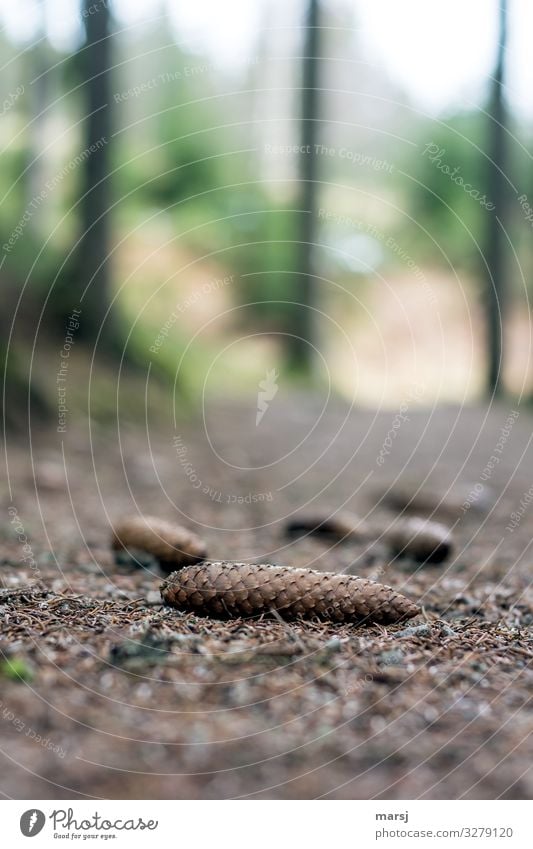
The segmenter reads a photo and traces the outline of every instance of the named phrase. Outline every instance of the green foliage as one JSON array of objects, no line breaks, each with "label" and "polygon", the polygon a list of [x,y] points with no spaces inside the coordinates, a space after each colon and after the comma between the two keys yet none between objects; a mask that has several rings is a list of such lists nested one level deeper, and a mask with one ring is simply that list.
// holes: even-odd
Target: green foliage
[{"label": "green foliage", "polygon": [[[415,176],[418,183],[414,185],[408,199],[412,217],[433,234],[450,261],[475,268],[479,260],[476,244],[480,242],[486,218],[490,213],[477,198],[470,195],[448,172],[452,172],[458,182],[462,178],[471,191],[490,201],[490,191],[486,185],[486,117],[478,110],[471,113],[461,113],[440,124],[433,122],[418,133],[418,146],[413,152],[409,163],[410,173]],[[437,246],[426,239],[426,251],[438,262],[446,262],[443,256],[439,256]]]},{"label": "green foliage", "polygon": [[[270,112],[264,125],[258,106],[269,71],[259,65],[236,85],[204,57],[187,52],[174,42],[169,21],[162,16],[158,23],[115,32],[111,109],[114,130],[110,148],[114,200],[112,208],[114,292],[128,279],[117,301],[116,327],[129,337],[126,358],[143,371],[151,362],[152,374],[170,383],[186,344],[179,321],[157,357],[150,357],[150,346],[190,280],[191,289],[203,275],[235,274],[235,281],[226,291],[227,302],[249,306],[234,313],[233,321],[252,332],[278,333],[291,332],[294,313],[289,303],[297,297],[298,225],[295,200],[286,199],[290,183],[280,188],[279,200],[261,182],[261,143],[270,140]],[[332,223],[333,246],[344,236],[373,238],[382,255],[375,263],[406,269],[408,261],[386,243],[390,236],[420,267],[452,266],[478,273],[481,259],[476,243],[480,244],[489,212],[449,175],[451,170],[490,201],[490,188],[486,188],[487,117],[480,108],[438,121],[409,109],[409,128],[404,132],[400,112],[391,109],[382,119],[392,132],[375,133],[372,127],[333,121],[330,128],[332,151],[345,146],[356,154],[391,160],[391,171],[352,162],[338,154],[322,156],[320,202],[377,228],[383,238]],[[38,211],[53,237],[41,255],[43,232],[32,219],[5,259],[3,271],[15,284],[16,296],[31,270],[27,288],[33,298],[33,315],[38,315],[46,294],[78,236],[83,168],[74,168],[48,195]],[[45,60],[51,70],[49,96],[56,101],[46,120],[71,128],[44,157],[43,180],[83,150],[86,76],[83,46],[70,56],[56,54],[50,46]],[[7,240],[31,202],[32,188],[23,174],[31,156],[32,138],[24,128],[34,109],[30,99],[20,98],[4,118],[6,142],[0,173],[0,239]],[[327,286],[327,308],[343,320],[369,301],[372,277],[325,248],[320,251],[328,275],[339,288]],[[46,334],[53,324],[62,332],[64,308],[75,285],[76,266],[68,263],[52,296],[40,332]],[[6,94],[16,83],[16,78],[29,79],[30,59],[7,42],[3,44],[13,76],[4,82]],[[94,417],[105,422],[114,415],[113,389],[107,375],[95,403]],[[199,349],[187,357],[189,371],[201,371],[221,342],[205,336]],[[527,155],[512,161],[513,180],[533,197]],[[8,363],[14,394],[23,398],[24,351]],[[194,393],[194,376],[180,373],[180,391],[186,407]],[[530,231],[523,223],[518,239],[512,239],[522,253],[530,252]],[[173,263],[192,269],[190,279],[173,280]],[[138,390],[133,383],[123,402],[133,415]],[[438,167],[425,150],[429,144],[437,146],[446,169]],[[391,146],[397,128],[406,139],[417,143]],[[352,61],[352,40],[335,48]],[[132,262],[120,240],[130,237],[135,256]],[[166,290],[157,303],[150,303],[151,292]],[[340,289],[357,290],[357,299],[348,299]],[[396,90],[394,100],[400,104],[404,95]],[[290,119],[297,119],[298,105],[296,101]],[[355,238],[353,252],[363,252]],[[291,160],[296,175],[299,162]]]},{"label": "green foliage", "polygon": [[31,682],[34,677],[33,672],[24,659],[16,658],[4,659],[0,664],[0,676],[10,680],[21,682]]}]

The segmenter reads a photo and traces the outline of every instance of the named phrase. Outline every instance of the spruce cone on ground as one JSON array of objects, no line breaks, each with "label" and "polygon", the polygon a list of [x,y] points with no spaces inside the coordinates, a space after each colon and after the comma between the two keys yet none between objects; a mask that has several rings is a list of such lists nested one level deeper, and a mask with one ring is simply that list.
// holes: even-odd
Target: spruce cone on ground
[{"label": "spruce cone on ground", "polygon": [[442,524],[418,517],[400,517],[393,524],[383,529],[368,524],[358,516],[347,511],[329,515],[325,510],[322,515],[314,514],[298,516],[290,520],[286,526],[286,533],[292,536],[303,533],[307,533],[341,541],[368,541],[381,538],[394,554],[407,556],[421,562],[442,563],[450,554],[453,547],[449,528]]},{"label": "spruce cone on ground", "polygon": [[398,519],[384,534],[384,538],[396,555],[409,556],[421,562],[436,563],[442,563],[451,553],[453,547],[451,541],[449,528],[442,524],[417,517]]},{"label": "spruce cone on ground", "polygon": [[387,586],[353,576],[266,564],[249,564],[231,562],[211,561],[177,571],[168,577],[161,587],[161,594],[166,603],[184,610],[217,617],[237,617],[267,614],[276,609],[284,618],[313,617],[335,622],[371,622],[390,623],[417,615],[421,610],[416,604]]},{"label": "spruce cone on ground", "polygon": [[478,491],[479,483],[469,483],[457,484],[446,490],[432,488],[428,485],[419,488],[416,482],[396,485],[386,493],[376,493],[379,497],[380,504],[396,511],[436,516],[448,519],[454,519],[462,517],[468,510],[478,513],[486,513],[491,510],[496,499],[495,493],[484,484],[482,491]]},{"label": "spruce cone on ground", "polygon": [[207,553],[205,544],[198,536],[182,526],[151,516],[135,515],[124,518],[115,523],[113,530],[112,547],[117,550],[127,549],[131,550],[135,549],[147,552],[157,559],[162,569],[167,572],[195,563],[204,559]]},{"label": "spruce cone on ground", "polygon": [[286,523],[286,533],[291,536],[309,534],[318,535],[335,539],[342,539],[346,537],[365,539],[368,535],[368,527],[357,515],[347,511],[327,515],[327,510],[321,513],[298,515]]}]

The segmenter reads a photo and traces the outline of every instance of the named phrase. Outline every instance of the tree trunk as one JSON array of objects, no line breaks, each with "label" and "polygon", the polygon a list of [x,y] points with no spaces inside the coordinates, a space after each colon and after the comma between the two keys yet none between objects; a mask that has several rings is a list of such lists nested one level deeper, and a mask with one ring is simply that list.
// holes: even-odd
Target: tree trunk
[{"label": "tree trunk", "polygon": [[487,136],[488,143],[487,188],[486,194],[495,205],[495,209],[487,213],[485,255],[486,260],[488,363],[487,389],[490,396],[501,394],[502,389],[503,337],[503,324],[506,302],[505,263],[505,237],[503,229],[505,223],[507,202],[506,153],[506,131],[507,113],[503,93],[503,87],[505,68],[505,54],[507,38],[507,0],[500,0],[499,33],[499,41],[496,66],[491,87]]},{"label": "tree trunk", "polygon": [[86,35],[86,45],[81,54],[86,96],[86,122],[84,150],[84,168],[81,207],[81,238],[76,266],[76,275],[82,313],[80,329],[82,335],[93,338],[102,329],[103,340],[110,337],[110,316],[106,316],[110,302],[110,265],[109,252],[111,246],[109,212],[111,198],[109,168],[111,133],[111,52],[110,15],[108,3],[83,0],[83,17]]},{"label": "tree trunk", "polygon": [[301,136],[300,170],[301,190],[297,251],[298,261],[292,299],[295,303],[291,307],[291,321],[289,341],[289,361],[291,368],[303,373],[310,373],[314,361],[315,325],[314,311],[316,283],[313,278],[314,270],[314,247],[316,228],[317,160],[315,147],[318,134],[319,106],[319,81],[320,17],[319,0],[308,0],[302,69]]},{"label": "tree trunk", "polygon": [[[28,153],[25,177],[26,208],[32,208],[32,204],[39,195],[46,180],[46,157],[42,155],[44,134],[46,130],[47,119],[46,110],[49,97],[49,83],[45,15],[45,0],[38,0],[35,9],[37,28],[35,43],[27,50],[28,78],[29,76],[28,94],[29,110],[26,131],[28,139]],[[35,215],[28,220],[28,231],[41,243],[46,237],[45,216]]]}]

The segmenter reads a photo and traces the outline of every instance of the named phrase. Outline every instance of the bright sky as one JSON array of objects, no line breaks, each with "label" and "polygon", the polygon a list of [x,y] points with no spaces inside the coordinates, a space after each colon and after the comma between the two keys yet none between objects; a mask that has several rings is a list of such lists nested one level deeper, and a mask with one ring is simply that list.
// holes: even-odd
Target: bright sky
[{"label": "bright sky", "polygon": [[[498,0],[393,0],[323,0],[331,6],[349,11],[366,55],[376,60],[386,68],[391,77],[401,84],[421,107],[433,111],[449,108],[460,101],[476,99],[493,64]],[[258,30],[266,25],[290,27],[299,21],[303,0],[193,0],[169,0],[166,4],[176,28],[176,38],[192,49],[210,54],[214,61],[235,70],[253,54]],[[533,25],[533,2],[529,0],[509,0],[511,15],[508,72],[509,100],[523,116],[533,120],[533,64],[530,60]],[[75,0],[46,0],[48,36],[59,47],[70,49],[79,40],[79,17]],[[24,43],[34,37],[42,0],[0,0],[0,17],[12,37]],[[161,15],[165,0],[113,0],[113,8],[121,25],[138,27],[148,18]]]}]

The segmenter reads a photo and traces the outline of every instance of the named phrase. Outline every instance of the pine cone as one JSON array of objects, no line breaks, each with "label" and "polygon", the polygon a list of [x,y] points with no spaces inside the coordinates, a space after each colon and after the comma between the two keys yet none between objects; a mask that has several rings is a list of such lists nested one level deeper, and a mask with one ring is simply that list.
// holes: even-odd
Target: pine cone
[{"label": "pine cone", "polygon": [[335,622],[368,621],[389,623],[416,615],[421,611],[416,604],[387,586],[354,576],[264,564],[251,565],[232,562],[210,561],[175,572],[162,584],[161,593],[165,603],[200,614],[221,617],[258,616],[276,610],[285,618],[314,617]]},{"label": "pine cone", "polygon": [[207,553],[205,543],[195,534],[183,527],[152,516],[135,515],[124,518],[115,524],[113,529],[112,546],[114,550],[129,549],[137,549],[147,552],[157,559],[163,571],[171,572],[178,568],[190,565],[204,559]]},{"label": "pine cone", "polygon": [[384,533],[384,538],[395,554],[412,557],[420,562],[441,563],[450,555],[453,548],[449,528],[442,524],[417,517],[400,519]]},{"label": "pine cone", "polygon": [[365,539],[368,534],[368,529],[363,520],[351,512],[345,511],[328,515],[327,510],[320,513],[298,515],[287,522],[285,530],[288,536],[297,536],[303,534],[309,534],[327,537],[334,539],[355,538]]},{"label": "pine cone", "polygon": [[495,501],[495,494],[485,485],[481,493],[476,490],[478,484],[472,483],[457,484],[446,490],[432,488],[428,485],[419,488],[416,482],[399,483],[385,493],[376,493],[379,497],[380,504],[399,512],[417,513],[423,515],[434,515],[448,519],[455,519],[462,516],[468,510],[480,513],[488,513],[492,508]]},{"label": "pine cone", "polygon": [[366,523],[358,516],[347,511],[331,515],[324,513],[298,516],[287,523],[286,532],[290,535],[306,533],[342,541],[369,541],[380,537],[395,555],[405,555],[421,562],[441,563],[450,555],[453,547],[449,528],[442,524],[418,517],[399,518],[390,526],[383,529]]}]

